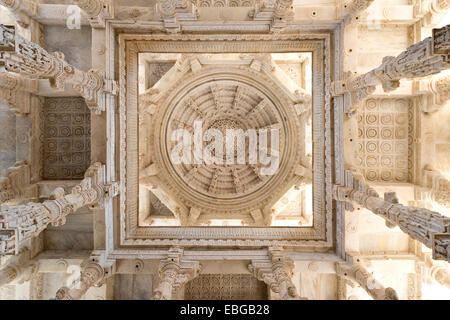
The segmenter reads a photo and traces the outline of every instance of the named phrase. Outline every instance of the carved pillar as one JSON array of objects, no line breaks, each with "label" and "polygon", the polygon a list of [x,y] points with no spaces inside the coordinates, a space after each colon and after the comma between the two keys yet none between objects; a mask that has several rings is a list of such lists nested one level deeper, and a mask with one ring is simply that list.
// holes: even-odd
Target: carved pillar
[{"label": "carved pillar", "polygon": [[275,0],[275,6],[273,15],[273,19],[270,28],[271,32],[277,32],[281,31],[286,27],[289,22],[293,20],[294,16],[293,5],[293,0]]},{"label": "carved pillar", "polygon": [[368,272],[365,264],[358,259],[351,258],[351,264],[341,263],[336,263],[336,273],[340,276],[355,282],[359,284],[370,296],[376,300],[398,300],[398,296],[394,289],[390,288],[385,288],[378,280],[373,277],[373,272]]},{"label": "carved pillar", "polygon": [[38,102],[36,99],[39,99],[32,94],[37,92],[37,81],[33,80],[25,79],[18,75],[10,72],[0,72],[0,100],[2,100],[16,112],[20,114],[26,114],[30,112],[30,106]]},{"label": "carved pillar", "polygon": [[175,247],[169,250],[168,257],[160,262],[159,273],[160,281],[157,287],[154,291],[153,300],[173,300],[175,291],[181,288],[189,281],[197,277],[201,269],[201,265],[196,261],[188,261],[183,259],[183,248]]},{"label": "carved pillar", "polygon": [[399,81],[404,78],[415,78],[422,77],[438,73],[443,70],[449,68],[450,64],[450,56],[449,52],[450,44],[450,25],[443,28],[433,30],[433,36],[426,39],[413,45],[396,57],[384,57],[381,65],[367,73],[359,76],[354,76],[351,72],[347,73],[344,80],[333,82],[331,89],[333,96],[344,95],[344,111],[351,114],[357,106],[357,104],[375,91],[377,85],[381,84],[385,92],[389,92],[394,90],[399,87]]},{"label": "carved pillar", "polygon": [[105,167],[99,163],[95,163],[85,172],[85,177],[79,185],[75,186],[70,194],[64,195],[63,189],[58,187],[55,200],[48,200],[41,203],[31,203],[11,208],[5,207],[0,208],[0,254],[9,254],[17,251],[21,243],[40,234],[50,224],[57,226],[64,224],[67,215],[84,206],[97,204],[102,205],[104,197],[114,197],[118,192],[118,187],[117,183],[110,185],[105,185]]},{"label": "carved pillar", "polygon": [[197,20],[198,14],[197,8],[193,3],[187,0],[158,0],[155,8],[161,19],[162,20],[167,33],[176,33],[181,32],[181,28],[180,21],[193,21]]},{"label": "carved pillar", "polygon": [[335,185],[333,191],[335,200],[348,202],[349,201],[354,202],[363,207],[384,218],[391,226],[398,226],[401,230],[420,242],[433,249],[433,259],[444,259],[450,262],[450,218],[426,209],[406,206],[399,204],[394,193],[385,193],[384,199],[373,194],[369,194],[357,190]]},{"label": "carved pillar", "polygon": [[356,16],[367,9],[374,1],[375,0],[354,0],[344,5],[344,19],[347,24],[350,21],[352,17]]},{"label": "carved pillar", "polygon": [[285,256],[282,248],[274,247],[268,248],[269,258],[265,260],[254,260],[248,266],[249,271],[259,280],[264,282],[269,286],[272,291],[279,294],[282,300],[294,300],[305,299],[299,297],[297,290],[292,280],[294,266],[293,261]]},{"label": "carved pillar", "polygon": [[37,15],[38,4],[37,1],[31,0],[0,0],[0,5],[5,7],[15,15],[17,22],[21,27],[26,28],[30,23],[30,18],[31,18]]},{"label": "carved pillar", "polygon": [[17,283],[20,284],[30,280],[37,272],[38,268],[38,264],[34,261],[31,260],[31,253],[29,249],[26,248],[20,252],[20,254],[13,257],[7,262],[6,266],[0,269],[0,287],[5,285]]},{"label": "carved pillar", "polygon": [[450,290],[450,272],[447,267],[441,266],[435,266],[431,268],[431,276],[433,280],[437,282],[441,285],[446,287]]},{"label": "carved pillar", "polygon": [[440,110],[444,106],[450,98],[450,75],[439,75],[423,81],[420,84],[422,92],[419,97],[419,104],[422,112],[434,112]]},{"label": "carved pillar", "polygon": [[7,177],[0,178],[0,204],[8,201],[15,200],[19,200],[27,198],[29,199],[37,197],[37,187],[30,184],[31,180],[31,176],[30,167],[25,161],[21,161],[16,163],[13,167],[9,168],[8,172]]},{"label": "carved pillar", "polygon": [[97,28],[105,28],[105,20],[108,19],[113,18],[114,12],[113,4],[111,0],[74,0],[75,4],[86,13],[89,18],[89,21],[92,27]]},{"label": "carved pillar", "polygon": [[102,251],[94,251],[89,259],[89,261],[81,273],[80,280],[74,283],[71,288],[67,287],[62,287],[57,291],[55,299],[58,300],[78,300],[82,299],[88,290],[90,288],[94,286],[100,286],[104,284],[107,278],[113,275],[115,271],[115,261],[113,260],[107,259],[106,252]]},{"label": "carved pillar", "polygon": [[53,88],[63,90],[67,82],[71,84],[76,91],[85,99],[88,106],[92,111],[98,114],[106,110],[106,98],[107,94],[117,95],[117,83],[113,80],[105,79],[104,72],[100,72],[96,70],[91,70],[87,72],[82,71],[68,64],[64,59],[64,55],[60,52],[56,52],[51,54],[36,44],[25,39],[15,33],[15,29],[11,27],[0,25],[0,66],[4,65],[4,70],[20,74],[31,79],[47,78]]}]

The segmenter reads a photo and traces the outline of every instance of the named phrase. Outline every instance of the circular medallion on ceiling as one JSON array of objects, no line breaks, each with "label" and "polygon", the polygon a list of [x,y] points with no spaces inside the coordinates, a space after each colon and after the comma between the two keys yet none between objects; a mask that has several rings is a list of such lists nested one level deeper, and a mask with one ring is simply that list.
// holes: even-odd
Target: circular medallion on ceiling
[{"label": "circular medallion on ceiling", "polygon": [[[162,97],[153,116],[153,131],[150,136],[153,163],[158,167],[158,177],[167,191],[188,207],[195,207],[213,213],[225,213],[248,212],[253,208],[261,208],[274,196],[290,186],[299,157],[299,137],[298,118],[295,112],[291,98],[271,79],[262,73],[245,67],[231,66],[226,67],[202,68],[201,72],[191,73],[180,78]],[[189,136],[187,145],[191,146],[189,160],[180,163],[173,160],[173,151],[179,141],[173,138],[175,133],[180,130]],[[208,132],[215,132],[223,137],[221,148],[210,150],[212,156],[216,157],[216,162],[208,163],[203,155],[217,136],[207,140]],[[229,139],[228,133],[244,133],[245,139]],[[195,148],[200,148],[201,152],[195,155]],[[257,160],[253,159],[255,149],[257,153]],[[227,155],[227,147],[232,149]]]}]

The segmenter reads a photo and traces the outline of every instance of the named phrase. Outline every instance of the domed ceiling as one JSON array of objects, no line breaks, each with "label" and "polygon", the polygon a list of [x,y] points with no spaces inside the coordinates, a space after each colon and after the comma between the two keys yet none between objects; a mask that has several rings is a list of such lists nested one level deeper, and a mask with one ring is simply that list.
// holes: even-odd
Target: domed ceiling
[{"label": "domed ceiling", "polygon": [[[301,186],[311,185],[311,155],[307,153],[310,148],[310,97],[284,65],[284,71],[269,55],[179,55],[176,61],[153,86],[140,95],[139,106],[139,152],[140,216],[145,220],[151,214],[144,208],[150,191],[173,215],[159,216],[158,225],[210,225],[221,221],[222,225],[251,225],[268,226],[273,224],[274,217],[282,212],[280,204],[292,197],[292,193],[301,192]],[[297,210],[297,222],[301,213]],[[243,134],[240,138],[236,137],[239,133]]]}]

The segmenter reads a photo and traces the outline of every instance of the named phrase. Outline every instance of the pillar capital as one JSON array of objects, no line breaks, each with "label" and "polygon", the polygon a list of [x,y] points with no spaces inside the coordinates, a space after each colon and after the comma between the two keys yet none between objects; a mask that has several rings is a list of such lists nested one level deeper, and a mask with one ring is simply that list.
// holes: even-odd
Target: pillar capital
[{"label": "pillar capital", "polygon": [[106,20],[114,18],[114,11],[113,2],[110,0],[75,0],[74,3],[82,10],[87,14],[90,23],[93,28],[104,28]]},{"label": "pillar capital", "polygon": [[72,85],[75,90],[85,99],[88,106],[94,113],[99,114],[106,109],[108,95],[117,95],[118,91],[117,81],[106,79],[104,72],[92,69],[87,72],[82,71],[72,66],[64,60],[64,54],[60,52],[49,53],[44,49],[38,45],[16,34],[14,27],[0,25],[0,65],[7,71],[19,74],[30,79],[35,79],[44,78],[49,80],[51,87],[57,90],[63,90],[67,84]]},{"label": "pillar capital", "polygon": [[355,75],[351,73],[347,73],[343,80],[339,80],[332,83],[331,90],[333,96],[338,96],[343,95],[344,99],[344,111],[347,113],[352,113],[361,101],[374,92],[377,85],[381,85],[385,92],[389,92],[398,88],[400,84],[400,80],[406,78],[418,78],[435,74],[450,67],[450,24],[440,29],[433,29],[433,36],[425,39],[413,45],[396,57],[388,56],[383,58],[381,65],[365,74],[359,75]]},{"label": "pillar capital", "polygon": [[83,269],[80,276],[80,280],[75,282],[71,287],[62,287],[57,291],[55,299],[58,300],[79,300],[83,298],[88,290],[90,288],[94,286],[100,286],[104,284],[107,278],[113,275],[115,271],[115,260],[108,259],[105,251],[93,251],[87,263]]},{"label": "pillar capital", "polygon": [[10,258],[4,267],[0,269],[0,287],[4,285],[13,284],[21,284],[27,281],[31,280],[31,278],[35,276],[38,271],[38,263],[31,259],[31,251],[27,248],[23,248],[19,254]]},{"label": "pillar capital", "polygon": [[293,261],[285,255],[282,248],[276,247],[270,247],[268,250],[268,258],[263,260],[253,260],[248,266],[250,273],[254,275],[255,278],[266,283],[272,291],[279,294],[282,300],[295,300],[304,299],[299,297],[296,287],[292,281],[294,265]]},{"label": "pillar capital", "polygon": [[6,202],[10,202],[14,200],[18,200],[29,199],[37,197],[37,186],[31,184],[31,178],[30,165],[28,165],[26,161],[18,161],[11,167],[8,170],[6,177],[0,178],[0,204]]},{"label": "pillar capital", "polygon": [[173,300],[175,291],[184,286],[189,281],[198,276],[201,269],[201,264],[197,261],[191,261],[183,259],[183,249],[179,247],[174,247],[169,250],[167,258],[160,261],[159,271],[160,283],[154,291],[153,300]]},{"label": "pillar capital", "polygon": [[386,193],[384,199],[375,195],[336,185],[333,188],[334,199],[340,201],[353,202],[369,210],[385,219],[391,226],[397,226],[404,232],[413,238],[421,242],[433,250],[433,258],[450,261],[450,218],[433,211],[427,209],[407,206],[402,205],[395,200],[397,198],[391,193]]},{"label": "pillar capital", "polygon": [[30,25],[30,21],[33,17],[37,16],[38,6],[38,1],[34,0],[0,0],[0,4],[8,9],[16,18],[17,22],[21,27],[26,28]]}]

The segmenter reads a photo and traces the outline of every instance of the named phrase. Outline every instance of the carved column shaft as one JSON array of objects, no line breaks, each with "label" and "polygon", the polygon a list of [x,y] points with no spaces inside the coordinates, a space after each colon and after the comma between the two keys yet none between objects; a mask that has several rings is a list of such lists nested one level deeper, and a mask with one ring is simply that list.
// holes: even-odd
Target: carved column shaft
[{"label": "carved column shaft", "polygon": [[4,208],[0,209],[0,254],[11,253],[17,251],[19,244],[26,240],[36,236],[46,228],[48,224],[61,225],[65,223],[65,219],[67,215],[74,212],[83,206],[95,204],[101,201],[105,195],[105,167],[99,163],[95,163],[86,172],[85,177],[79,185],[75,186],[70,194],[66,195],[60,194],[58,198],[54,200],[48,200],[41,203],[32,203],[11,208]]},{"label": "carved column shaft", "polygon": [[29,0],[0,0],[0,4],[6,8],[13,13],[16,18],[19,25],[24,28],[28,27],[31,18],[37,15],[38,5],[37,1]]},{"label": "carved column shaft", "polygon": [[0,66],[4,65],[5,70],[19,74],[32,79],[47,78],[53,88],[60,90],[64,89],[67,83],[71,84],[76,91],[85,99],[90,109],[98,114],[106,110],[106,94],[117,95],[117,82],[105,79],[104,73],[96,70],[91,70],[87,72],[82,71],[72,66],[65,61],[63,53],[57,52],[51,54],[36,44],[16,35],[14,28],[0,25]]},{"label": "carved column shaft", "polygon": [[387,220],[390,224],[398,226],[401,230],[420,242],[433,249],[433,259],[444,259],[450,261],[450,218],[442,215],[436,212],[421,208],[405,206],[394,201],[387,201],[386,197],[393,194],[385,194],[385,199],[359,191],[339,186],[334,186],[334,199],[341,201],[352,201],[380,216]]},{"label": "carved column shaft", "polygon": [[354,262],[351,264],[337,264],[337,274],[353,281],[359,284],[370,296],[376,300],[398,300],[398,296],[394,289],[390,288],[385,288],[378,280],[374,278],[372,273],[370,273],[362,263],[358,262]]},{"label": "carved column shaft", "polygon": [[79,281],[76,281],[68,287],[62,287],[57,291],[55,299],[58,300],[79,300],[83,298],[90,287],[103,285],[107,278],[113,275],[115,271],[115,261],[107,258],[106,252],[102,251],[94,251],[91,255],[87,264],[81,273]]},{"label": "carved column shaft", "polygon": [[9,201],[16,199],[30,198],[34,198],[36,195],[37,187],[30,184],[31,180],[31,176],[30,167],[25,161],[16,162],[14,166],[8,169],[8,173],[6,177],[0,178],[0,204]]},{"label": "carved column shaft", "polygon": [[183,253],[183,249],[179,248],[171,248],[167,258],[161,261],[159,271],[160,281],[157,287],[154,291],[153,298],[155,300],[171,300],[174,298],[174,294],[176,290],[182,287],[189,281],[198,276],[201,266],[198,262],[192,261],[187,261],[182,259]]},{"label": "carved column shaft", "polygon": [[12,267],[8,266],[0,270],[0,287],[1,287],[10,283],[16,279],[18,275],[18,270]]},{"label": "carved column shaft", "polygon": [[344,95],[345,112],[349,113],[357,104],[375,91],[375,87],[381,84],[385,92],[389,92],[394,90],[400,86],[399,81],[404,78],[417,78],[435,74],[450,67],[450,56],[449,52],[450,42],[450,25],[443,28],[433,30],[433,36],[425,39],[413,45],[396,57],[384,57],[380,66],[363,75],[355,76],[350,73],[346,73],[346,79],[334,82],[331,87],[333,96]]},{"label": "carved column shaft", "polygon": [[253,261],[248,267],[250,272],[259,280],[264,282],[269,286],[272,291],[279,294],[282,300],[294,300],[303,299],[298,296],[297,290],[292,281],[293,271],[294,266],[292,260],[286,257],[280,248],[269,248],[269,253],[270,259],[258,261],[258,260]]}]

